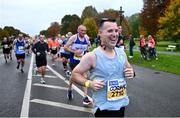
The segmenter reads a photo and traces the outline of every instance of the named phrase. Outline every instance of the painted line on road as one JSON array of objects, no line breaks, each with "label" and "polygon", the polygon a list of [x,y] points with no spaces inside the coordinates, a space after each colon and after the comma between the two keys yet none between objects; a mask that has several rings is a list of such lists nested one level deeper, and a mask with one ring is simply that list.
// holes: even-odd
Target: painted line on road
[{"label": "painted line on road", "polygon": [[32,54],[31,59],[29,70],[28,75],[26,86],[23,100],[21,111],[20,118],[27,117],[29,116],[29,111],[30,97],[31,90],[32,76],[33,62],[34,58],[34,54]]},{"label": "painted line on road", "polygon": [[68,90],[68,88],[67,87],[63,87],[51,85],[43,84],[42,84],[37,83],[33,84],[33,86],[37,86],[50,88],[64,90]]},{"label": "painted line on road", "polygon": [[2,55],[0,55],[0,58],[4,56]]},{"label": "painted line on road", "polygon": [[62,103],[49,101],[45,100],[38,99],[34,99],[32,100],[31,101],[31,102],[36,103],[47,105],[58,107],[65,108],[65,109],[69,109],[79,111],[85,112],[92,113],[92,109],[91,108],[87,108],[73,105],[66,104]]},{"label": "painted line on road", "polygon": [[[39,71],[38,70],[36,66],[36,64],[33,65],[36,67],[33,67],[33,70]],[[50,70],[46,68],[46,71],[50,71]]]},{"label": "painted line on road", "polygon": [[[53,72],[56,76],[65,81],[65,84],[66,82],[69,86],[69,81],[56,71],[48,65],[47,64],[47,68]],[[73,83],[72,88],[78,92],[83,98],[84,96],[84,92],[76,86],[75,86]],[[88,97],[90,101],[93,101],[91,97],[89,95]]]},{"label": "painted line on road", "polygon": [[[57,76],[45,75],[45,78],[57,78]],[[35,75],[31,75],[33,76],[36,76],[41,77],[41,75],[39,74]]]}]

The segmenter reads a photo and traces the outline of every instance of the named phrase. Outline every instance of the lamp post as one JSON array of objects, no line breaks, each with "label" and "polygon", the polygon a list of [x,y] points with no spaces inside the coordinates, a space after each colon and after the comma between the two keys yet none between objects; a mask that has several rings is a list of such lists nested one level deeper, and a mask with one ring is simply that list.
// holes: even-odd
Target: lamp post
[{"label": "lamp post", "polygon": [[119,10],[120,20],[120,25],[122,26],[123,15],[124,11],[122,10],[122,6],[120,6],[120,12]]}]

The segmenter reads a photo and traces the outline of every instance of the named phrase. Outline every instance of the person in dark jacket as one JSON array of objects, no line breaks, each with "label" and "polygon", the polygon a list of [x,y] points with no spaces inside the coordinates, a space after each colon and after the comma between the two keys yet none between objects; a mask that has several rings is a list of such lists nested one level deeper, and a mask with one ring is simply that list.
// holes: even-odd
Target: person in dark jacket
[{"label": "person in dark jacket", "polygon": [[133,58],[133,48],[135,45],[134,39],[132,35],[130,35],[129,38],[129,50],[130,54],[129,58]]},{"label": "person in dark jacket", "polygon": [[41,81],[39,81],[43,84],[45,84],[44,76],[45,76],[47,61],[47,56],[46,58],[47,52],[49,52],[48,44],[45,42],[44,41],[44,36],[42,35],[40,35],[40,41],[39,41],[33,45],[32,50],[33,52],[36,56],[36,65],[38,69],[38,71],[41,75]]}]

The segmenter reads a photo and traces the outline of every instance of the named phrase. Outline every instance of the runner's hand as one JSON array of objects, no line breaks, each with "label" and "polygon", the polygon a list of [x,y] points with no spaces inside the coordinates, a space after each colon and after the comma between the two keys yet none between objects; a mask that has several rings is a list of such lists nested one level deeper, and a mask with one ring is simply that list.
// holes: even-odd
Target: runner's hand
[{"label": "runner's hand", "polygon": [[77,56],[83,55],[82,54],[83,51],[79,49],[80,50],[76,50],[75,53]]},{"label": "runner's hand", "polygon": [[90,87],[91,88],[96,91],[103,88],[105,84],[104,81],[105,80],[93,80],[92,82],[91,80]]},{"label": "runner's hand", "polygon": [[133,79],[134,77],[134,73],[133,68],[125,68],[124,73],[125,78],[129,79]]},{"label": "runner's hand", "polygon": [[40,52],[35,53],[37,54],[38,57],[40,54]]}]

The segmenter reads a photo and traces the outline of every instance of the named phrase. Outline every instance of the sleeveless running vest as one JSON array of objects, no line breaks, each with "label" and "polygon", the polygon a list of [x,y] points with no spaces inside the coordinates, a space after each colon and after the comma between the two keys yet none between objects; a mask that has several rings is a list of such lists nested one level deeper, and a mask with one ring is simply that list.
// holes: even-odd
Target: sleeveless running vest
[{"label": "sleeveless running vest", "polygon": [[25,52],[25,46],[24,48],[25,44],[24,40],[21,41],[17,40],[15,44],[16,46],[16,54],[24,54]]},{"label": "sleeveless running vest", "polygon": [[92,80],[97,79],[104,80],[105,82],[105,86],[101,89],[97,91],[93,91],[93,93],[92,97],[94,101],[93,112],[94,114],[98,108],[101,110],[119,110],[121,107],[126,106],[129,104],[129,99],[126,93],[126,82],[124,77],[124,73],[125,57],[126,59],[124,51],[118,48],[115,48],[115,50],[116,54],[114,58],[110,58],[105,55],[100,49],[101,48],[98,48],[94,50],[94,52],[96,56],[96,66],[90,72],[90,79]]},{"label": "sleeveless running vest", "polygon": [[77,33],[77,37],[74,43],[72,44],[71,49],[74,50],[82,50],[82,51],[81,55],[78,55],[72,54],[70,58],[70,62],[80,62],[80,60],[82,57],[87,51],[88,47],[88,43],[86,38],[84,36],[84,41],[80,41],[78,34]]}]

